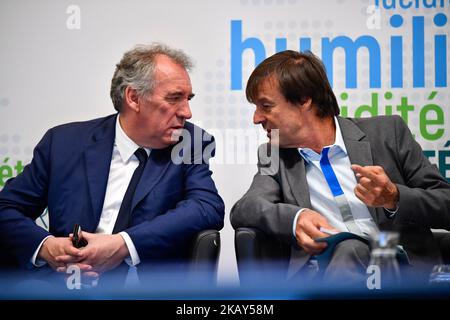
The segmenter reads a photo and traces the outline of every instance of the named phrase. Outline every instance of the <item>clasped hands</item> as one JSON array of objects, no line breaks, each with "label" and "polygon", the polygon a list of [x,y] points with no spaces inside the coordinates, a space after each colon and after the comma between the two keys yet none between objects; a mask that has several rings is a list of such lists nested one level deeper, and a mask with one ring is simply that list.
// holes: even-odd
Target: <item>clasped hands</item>
[{"label": "clasped hands", "polygon": [[38,254],[40,258],[45,260],[53,269],[59,272],[66,272],[68,266],[73,265],[77,265],[84,276],[91,277],[97,277],[101,274],[117,267],[129,254],[127,247],[124,240],[120,234],[109,235],[88,233],[83,231],[81,236],[89,243],[84,247],[79,249],[74,247],[72,243],[72,234],[68,237],[49,237],[43,244]]},{"label": "clasped hands", "polygon": [[[399,192],[397,187],[389,178],[382,167],[378,166],[366,166],[352,165],[351,168],[355,173],[358,180],[357,184],[354,190],[355,195],[366,205],[372,207],[383,207],[387,209],[394,210],[397,206],[399,199]],[[326,218],[316,211],[309,209],[304,209],[297,220],[295,234],[297,243],[303,250],[309,254],[314,255],[320,254],[327,246],[325,242],[315,242],[315,239],[328,236],[328,234],[323,233],[320,228],[335,230],[328,222]]]}]

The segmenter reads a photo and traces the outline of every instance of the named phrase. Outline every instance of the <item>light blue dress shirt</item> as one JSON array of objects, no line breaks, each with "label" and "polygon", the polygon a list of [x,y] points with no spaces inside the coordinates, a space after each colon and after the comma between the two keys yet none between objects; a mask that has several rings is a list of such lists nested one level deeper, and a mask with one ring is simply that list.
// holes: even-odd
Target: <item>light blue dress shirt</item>
[{"label": "light blue dress shirt", "polygon": [[[355,222],[361,231],[359,235],[367,238],[371,235],[379,231],[366,205],[355,196],[354,192],[357,182],[354,172],[351,168],[351,165],[336,116],[334,119],[336,128],[335,144],[328,146],[330,149],[328,156],[333,169],[350,207]],[[306,166],[306,177],[309,190],[312,209],[316,211],[326,218],[331,226],[340,231],[349,231],[343,220],[341,213],[320,167],[320,161],[321,155],[308,148],[299,148],[300,155],[304,158]],[[297,214],[294,220],[293,229],[293,233],[295,238],[295,230],[298,217],[304,209],[302,209]]]}]

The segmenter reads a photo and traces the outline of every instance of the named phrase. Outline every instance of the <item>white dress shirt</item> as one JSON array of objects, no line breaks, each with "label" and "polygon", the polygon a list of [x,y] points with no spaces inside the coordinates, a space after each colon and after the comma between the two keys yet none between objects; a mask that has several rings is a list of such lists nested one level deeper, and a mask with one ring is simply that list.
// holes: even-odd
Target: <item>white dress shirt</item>
[{"label": "white dress shirt", "polygon": [[[120,113],[116,121],[116,127],[115,140],[111,162],[106,192],[102,211],[96,233],[105,234],[112,234],[125,193],[135,170],[139,164],[139,160],[133,153],[141,147],[128,137],[121,127],[120,122]],[[134,266],[141,262],[132,240],[126,232],[120,232],[127,246],[130,256],[126,261],[130,265]],[[150,155],[150,149],[144,148],[147,154]]]},{"label": "white dress shirt", "polygon": [[[361,231],[360,236],[367,238],[372,234],[379,231],[367,207],[362,201],[358,199],[354,193],[354,189],[357,183],[343,139],[337,118],[335,117],[336,134],[335,139],[335,143],[329,147],[330,149],[328,154],[329,160],[350,207],[355,222]],[[299,148],[300,155],[304,158],[306,166],[306,177],[309,190],[312,209],[324,216],[328,221],[330,225],[340,231],[349,231],[343,220],[341,213],[322,171],[320,165],[320,161],[321,155],[308,148]],[[294,220],[293,229],[294,237],[298,217],[305,208],[303,208],[297,214]]]},{"label": "white dress shirt", "polygon": [[[119,114],[116,121],[115,139],[110,168],[106,192],[100,220],[95,232],[101,234],[112,234],[118,215],[122,201],[130,181],[135,170],[139,165],[139,161],[134,153],[140,146],[133,142],[126,134],[121,127],[119,119]],[[135,247],[131,239],[125,231],[119,233],[124,240],[131,256],[125,259],[126,263],[131,266],[135,266],[140,263],[140,259]],[[45,265],[45,262],[37,258],[38,253],[43,243],[48,237],[46,237],[40,244],[31,259],[31,263],[37,267]],[[144,148],[148,156],[150,153],[150,149]]]}]

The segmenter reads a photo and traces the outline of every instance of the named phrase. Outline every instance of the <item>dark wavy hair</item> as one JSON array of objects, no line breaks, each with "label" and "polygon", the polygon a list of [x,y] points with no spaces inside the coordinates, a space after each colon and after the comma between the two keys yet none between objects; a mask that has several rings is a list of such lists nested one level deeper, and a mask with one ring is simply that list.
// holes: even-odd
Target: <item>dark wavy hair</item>
[{"label": "dark wavy hair", "polygon": [[252,103],[257,99],[260,87],[265,80],[272,78],[278,82],[279,88],[281,93],[287,101],[293,104],[304,104],[310,97],[317,109],[317,115],[322,118],[330,116],[337,116],[340,112],[337,101],[327,77],[324,65],[321,60],[310,51],[304,52],[299,52],[291,50],[287,50],[275,54],[268,58],[258,65],[252,73],[247,83],[246,92],[247,100]]}]

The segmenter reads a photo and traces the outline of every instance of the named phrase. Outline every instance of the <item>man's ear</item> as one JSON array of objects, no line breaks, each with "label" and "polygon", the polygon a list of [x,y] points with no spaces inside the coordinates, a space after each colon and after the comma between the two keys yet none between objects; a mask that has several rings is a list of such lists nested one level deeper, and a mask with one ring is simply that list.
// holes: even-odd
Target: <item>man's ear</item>
[{"label": "man's ear", "polygon": [[312,105],[312,98],[307,98],[301,105],[302,108],[309,111],[310,109],[311,111]]},{"label": "man's ear", "polygon": [[140,112],[140,108],[139,97],[137,90],[129,86],[128,85],[125,89],[124,96],[125,107],[130,109],[136,112]]}]

